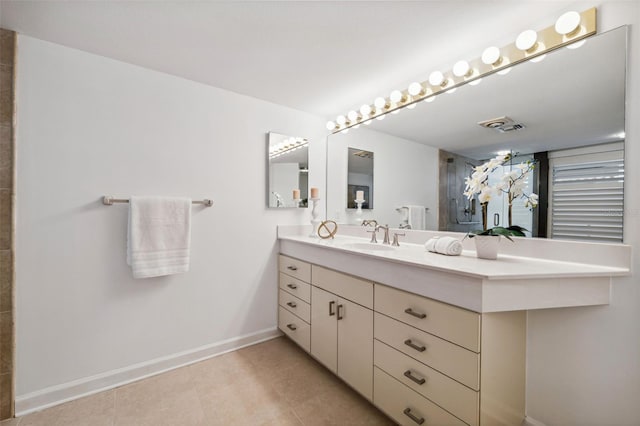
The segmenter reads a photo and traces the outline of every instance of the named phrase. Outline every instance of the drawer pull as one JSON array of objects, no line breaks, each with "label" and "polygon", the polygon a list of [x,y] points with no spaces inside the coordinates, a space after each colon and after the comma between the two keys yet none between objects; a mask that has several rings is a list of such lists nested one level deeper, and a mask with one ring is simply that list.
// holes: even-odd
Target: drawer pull
[{"label": "drawer pull", "polygon": [[411,308],[407,308],[404,312],[417,318],[422,319],[426,318],[427,315],[424,313],[420,313],[414,312]]},{"label": "drawer pull", "polygon": [[343,313],[341,316],[341,312],[344,308],[344,305],[340,304],[338,305],[337,306],[337,320],[342,320],[344,317]]},{"label": "drawer pull", "polygon": [[294,283],[291,283],[287,284],[287,287],[294,290],[297,289],[297,285],[293,284]]},{"label": "drawer pull", "polygon": [[334,316],[336,314],[332,307],[334,307],[336,302],[334,301],[330,301],[329,304],[329,316]]},{"label": "drawer pull", "polygon": [[404,341],[404,344],[418,351],[419,352],[423,352],[427,349],[426,348],[425,346],[417,346],[417,345],[413,343],[411,339],[408,339]]},{"label": "drawer pull", "polygon": [[292,271],[297,271],[298,268],[295,266],[289,266],[286,268]]},{"label": "drawer pull", "polygon": [[287,302],[287,305],[292,308],[296,308],[297,307],[296,303],[292,302]]},{"label": "drawer pull", "polygon": [[294,331],[298,328],[295,325],[291,324],[287,324],[287,328],[288,328],[293,331]]},{"label": "drawer pull", "polygon": [[419,425],[423,424],[425,420],[423,417],[418,418],[411,413],[411,409],[409,408],[407,408],[402,412],[407,416],[413,421]]},{"label": "drawer pull", "polygon": [[411,370],[408,370],[404,372],[404,376],[408,378],[419,385],[423,385],[426,381],[426,379],[424,378],[419,379],[412,374]]}]

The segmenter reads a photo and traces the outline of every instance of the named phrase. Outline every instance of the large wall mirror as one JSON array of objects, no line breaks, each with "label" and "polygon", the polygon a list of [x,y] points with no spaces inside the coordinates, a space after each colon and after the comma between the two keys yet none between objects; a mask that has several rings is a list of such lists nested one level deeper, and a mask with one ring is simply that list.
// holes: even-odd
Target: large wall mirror
[{"label": "large wall mirror", "polygon": [[[532,236],[622,242],[625,117],[625,95],[627,28],[622,27],[593,37],[581,43],[554,51],[537,61],[528,61],[511,67],[507,73],[489,75],[476,85],[467,84],[450,93],[440,94],[430,102],[421,102],[412,109],[404,108],[397,114],[387,114],[384,120],[373,120],[359,128],[329,136],[327,147],[327,216],[343,223],[355,223],[345,203],[347,149],[351,146],[376,152],[375,191],[376,208],[365,213],[366,217],[397,227],[406,223],[406,207],[423,208],[426,213],[420,229],[461,231],[481,229],[479,201],[464,196],[465,178],[473,172],[473,168],[501,152],[517,154],[512,163],[505,164],[503,172],[521,161],[532,160],[537,165],[528,183],[530,191],[539,194],[540,202],[536,210],[514,205],[514,220],[529,230]],[[503,201],[495,199],[490,202],[489,226],[507,225]],[[503,123],[483,126],[478,123],[498,119]]]},{"label": "large wall mirror", "polygon": [[267,134],[267,158],[268,164],[267,205],[271,208],[306,208],[308,204],[308,139],[271,132]]}]

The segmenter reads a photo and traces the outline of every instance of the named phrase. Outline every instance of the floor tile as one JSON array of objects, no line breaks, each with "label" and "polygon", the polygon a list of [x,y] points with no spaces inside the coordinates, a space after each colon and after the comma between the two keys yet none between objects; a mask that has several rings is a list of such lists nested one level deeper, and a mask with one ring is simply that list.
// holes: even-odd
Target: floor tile
[{"label": "floor tile", "polygon": [[179,426],[257,425],[266,426],[311,426],[320,425],[361,426],[393,425],[391,421],[367,401],[287,338],[283,337],[219,356],[108,391],[6,422],[1,422],[0,426],[160,426],[164,425]]},{"label": "floor tile", "polygon": [[73,401],[38,412],[27,415],[19,419],[19,426],[112,426],[114,418],[114,391],[110,390]]},{"label": "floor tile", "polygon": [[115,408],[115,426],[135,425],[139,426],[182,425],[186,426],[197,425],[206,425],[203,411],[194,385],[191,379],[191,371],[187,368],[181,368],[128,385],[116,389]]}]

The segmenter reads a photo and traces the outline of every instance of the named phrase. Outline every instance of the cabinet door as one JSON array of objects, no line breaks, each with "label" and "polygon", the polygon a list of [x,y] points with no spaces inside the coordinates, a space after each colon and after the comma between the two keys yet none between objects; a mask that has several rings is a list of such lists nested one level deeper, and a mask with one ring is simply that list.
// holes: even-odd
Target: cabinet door
[{"label": "cabinet door", "polygon": [[339,299],[337,312],[338,326],[338,375],[366,398],[372,401],[373,387],[373,311],[344,299]]},{"label": "cabinet door", "polygon": [[336,325],[338,297],[326,291],[312,285],[311,296],[311,354],[333,372],[337,373],[337,323]]}]

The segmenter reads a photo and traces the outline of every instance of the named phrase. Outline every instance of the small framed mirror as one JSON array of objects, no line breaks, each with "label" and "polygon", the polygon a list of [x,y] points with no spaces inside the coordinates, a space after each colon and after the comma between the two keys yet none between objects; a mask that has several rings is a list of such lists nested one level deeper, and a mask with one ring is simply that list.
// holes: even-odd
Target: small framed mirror
[{"label": "small framed mirror", "polygon": [[347,201],[347,208],[354,209],[358,207],[357,203],[361,203],[361,209],[373,209],[373,198],[374,192],[373,188],[374,180],[374,153],[371,151],[349,147],[348,152]]},{"label": "small framed mirror", "polygon": [[269,132],[267,138],[268,181],[267,186],[267,207],[272,208],[306,208],[308,204],[308,139],[300,137],[290,136]]}]

